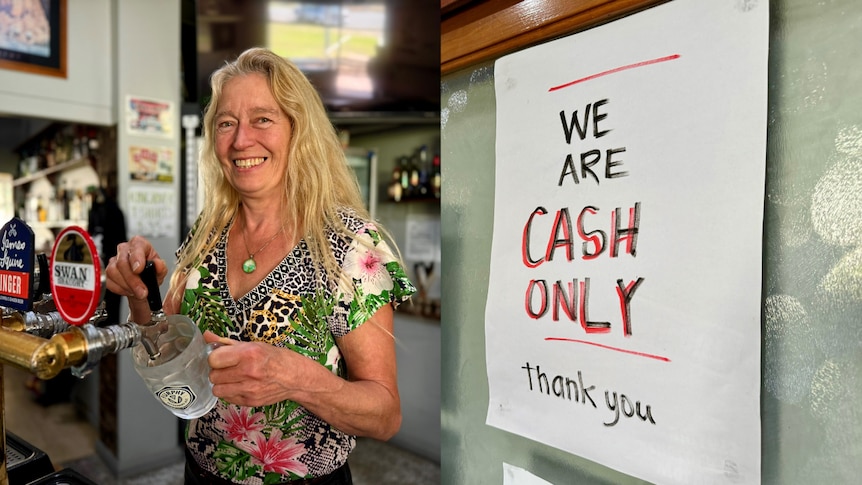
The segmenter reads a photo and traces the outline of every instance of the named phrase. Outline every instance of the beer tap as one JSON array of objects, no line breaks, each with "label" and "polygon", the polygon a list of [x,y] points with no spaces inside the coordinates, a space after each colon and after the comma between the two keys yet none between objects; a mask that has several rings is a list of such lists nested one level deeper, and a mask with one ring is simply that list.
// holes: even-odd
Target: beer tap
[{"label": "beer tap", "polygon": [[84,334],[84,338],[87,343],[87,357],[85,361],[71,368],[72,374],[79,378],[83,378],[95,369],[103,357],[109,354],[115,354],[124,349],[133,347],[140,342],[141,334],[136,324],[128,322],[100,327],[96,324],[108,317],[103,301],[98,310],[86,325],[72,328],[81,330]]},{"label": "beer tap", "polygon": [[[137,345],[141,342],[141,330],[147,328],[154,336],[147,337],[150,342],[158,342],[157,325],[152,329],[131,322],[100,327],[96,325],[107,318],[105,303],[101,302],[100,263],[94,244],[83,229],[73,225],[61,231],[55,243],[51,269],[45,254],[33,255],[33,233],[24,221],[14,218],[0,228],[0,237],[8,247],[0,263],[0,268],[7,279],[0,295],[0,300],[9,306],[0,305],[0,485],[7,485],[5,441],[5,405],[3,401],[3,364],[9,364],[22,369],[43,380],[54,379],[63,369],[70,368],[74,377],[83,378],[95,369],[103,357]],[[85,240],[84,249],[89,251],[89,255],[81,254],[79,246],[81,237]],[[50,280],[56,273],[64,277],[62,283]],[[85,300],[80,299],[81,294],[90,297]]]},{"label": "beer tap", "polygon": [[44,313],[36,311],[19,312],[7,307],[2,307],[2,327],[6,328],[10,330],[18,331],[45,338],[49,338],[53,335],[64,331],[69,328],[69,324],[64,320],[56,310]]},{"label": "beer tap", "polygon": [[[46,380],[54,377],[65,368],[70,367],[74,376],[82,378],[91,373],[105,355],[133,347],[141,341],[141,334],[138,326],[133,323],[126,323],[98,327],[94,324],[106,317],[103,309],[93,316],[88,323],[80,326],[70,326],[66,323],[66,330],[55,333],[48,338],[38,336],[6,324],[8,320],[4,314],[3,325],[0,329],[0,362],[8,363],[29,371],[41,379]],[[9,320],[25,319],[19,316]]]},{"label": "beer tap", "polygon": [[160,291],[155,270],[155,264],[151,261],[147,261],[140,275],[141,278],[148,290],[147,299],[151,313],[150,320],[145,323],[139,323],[141,337],[140,340],[141,344],[147,352],[152,362],[161,356],[159,348],[159,339],[168,329],[167,317],[162,308],[162,303]]},{"label": "beer tap", "polygon": [[50,292],[50,275],[48,259],[44,253],[40,253],[35,256],[35,262],[33,272],[32,311],[21,312],[7,307],[0,307],[0,316],[2,316],[2,327],[12,330],[24,332],[41,337],[48,338],[69,328],[69,323],[64,320],[56,309],[53,298]]}]

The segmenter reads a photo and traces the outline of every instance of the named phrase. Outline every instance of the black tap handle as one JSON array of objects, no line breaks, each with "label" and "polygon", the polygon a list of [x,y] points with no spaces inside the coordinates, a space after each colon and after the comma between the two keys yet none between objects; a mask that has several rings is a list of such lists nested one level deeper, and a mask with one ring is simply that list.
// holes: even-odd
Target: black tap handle
[{"label": "black tap handle", "polygon": [[34,297],[35,300],[41,299],[43,295],[51,293],[50,284],[50,269],[47,255],[43,253],[36,254],[36,265],[38,269],[38,275],[35,279],[37,284],[36,285]]},{"label": "black tap handle", "polygon": [[163,305],[154,264],[152,261],[147,261],[144,268],[140,274],[141,278],[148,290],[147,299],[151,312],[157,312],[162,310]]}]

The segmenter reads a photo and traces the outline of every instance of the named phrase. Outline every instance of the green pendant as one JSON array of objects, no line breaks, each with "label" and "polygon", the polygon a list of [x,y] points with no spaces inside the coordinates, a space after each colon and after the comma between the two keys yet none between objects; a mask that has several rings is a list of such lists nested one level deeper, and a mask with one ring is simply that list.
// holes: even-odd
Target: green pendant
[{"label": "green pendant", "polygon": [[256,268],[256,264],[254,260],[250,257],[250,258],[244,261],[242,265],[242,268],[245,273],[252,273]]}]

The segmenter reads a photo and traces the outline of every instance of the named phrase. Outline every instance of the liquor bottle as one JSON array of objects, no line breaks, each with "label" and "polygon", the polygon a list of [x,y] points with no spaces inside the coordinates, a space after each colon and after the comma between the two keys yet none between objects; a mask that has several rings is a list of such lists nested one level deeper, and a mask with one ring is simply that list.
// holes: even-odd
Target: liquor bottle
[{"label": "liquor bottle", "polygon": [[401,179],[402,197],[410,197],[410,174],[409,159],[405,156],[401,156],[399,160]]},{"label": "liquor bottle", "polygon": [[412,197],[420,197],[420,186],[419,182],[420,178],[419,174],[420,170],[419,151],[418,148],[410,158],[410,193]]},{"label": "liquor bottle", "polygon": [[89,128],[87,138],[87,142],[88,148],[90,153],[96,152],[100,149],[100,144],[97,132],[95,128]]},{"label": "liquor bottle", "polygon": [[38,199],[37,212],[38,222],[46,222],[48,218],[48,214],[46,209],[41,197],[40,195]]},{"label": "liquor bottle", "polygon": [[54,166],[54,154],[49,140],[43,139],[40,145],[40,170]]},{"label": "liquor bottle", "polygon": [[80,151],[81,158],[88,158],[90,149],[88,141],[87,130],[85,126],[80,126],[79,124],[78,131],[79,129],[78,137],[79,141]]},{"label": "liquor bottle", "polygon": [[28,150],[21,153],[21,159],[19,163],[19,172],[18,176],[21,177],[27,176],[35,172],[38,168],[37,162],[37,158],[33,152]]},{"label": "liquor bottle", "polygon": [[70,148],[68,144],[68,137],[64,133],[60,132],[55,136],[56,142],[55,140],[56,151],[55,160],[57,164],[61,164],[70,160],[69,156],[71,152]]},{"label": "liquor bottle", "polygon": [[419,163],[418,184],[418,196],[423,198],[427,197],[431,191],[430,176],[430,170],[428,156],[428,150],[426,145],[422,145],[419,149],[419,158],[418,165]]},{"label": "liquor bottle", "polygon": [[69,210],[69,219],[79,220],[83,219],[82,214],[82,205],[81,190],[77,190],[74,194],[69,202],[68,206]]},{"label": "liquor bottle", "polygon": [[441,184],[442,180],[440,155],[436,154],[433,159],[433,168],[432,185],[434,197],[439,199],[441,195]]},{"label": "liquor bottle", "polygon": [[396,161],[392,171],[392,179],[388,188],[388,192],[391,199],[397,202],[401,201],[402,193],[403,193],[401,183],[401,168],[399,162],[400,161]]},{"label": "liquor bottle", "polygon": [[66,195],[65,179],[55,190],[55,194],[53,198],[53,202],[57,207],[53,210],[58,214],[58,218],[67,219],[66,204]]},{"label": "liquor bottle", "polygon": [[39,220],[39,204],[40,200],[36,197],[31,194],[29,194],[26,199],[25,206],[25,215],[23,219],[28,222],[34,222]]},{"label": "liquor bottle", "polygon": [[49,198],[45,205],[46,211],[46,220],[49,222],[55,222],[61,220],[63,213],[63,209],[58,201],[56,189],[52,188]]},{"label": "liquor bottle", "polygon": [[74,132],[72,153],[72,157],[74,160],[78,160],[82,159],[85,155],[84,154],[84,138],[82,135],[82,130],[81,126],[76,126]]},{"label": "liquor bottle", "polygon": [[80,219],[84,221],[88,221],[90,212],[92,208],[93,200],[93,191],[95,191],[95,187],[89,186],[87,190],[83,192],[82,199],[82,213]]}]

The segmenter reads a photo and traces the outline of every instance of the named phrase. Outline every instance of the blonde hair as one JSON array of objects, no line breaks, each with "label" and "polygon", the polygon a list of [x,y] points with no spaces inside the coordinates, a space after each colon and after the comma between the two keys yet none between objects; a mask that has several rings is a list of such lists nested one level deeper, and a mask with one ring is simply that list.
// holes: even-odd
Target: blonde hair
[{"label": "blonde hair", "polygon": [[[211,75],[212,97],[205,109],[203,123],[204,137],[199,164],[205,203],[189,241],[181,250],[171,282],[171,292],[182,292],[187,275],[200,261],[200,255],[213,249],[223,228],[236,216],[241,202],[240,195],[225,178],[215,150],[215,117],[224,86],[230,79],[255,73],[263,74],[277,103],[290,120],[292,131],[285,174],[282,207],[288,212],[282,225],[305,239],[313,259],[337,282],[343,276],[327,241],[327,234],[332,231],[350,242],[354,235],[343,223],[338,211],[350,209],[362,219],[371,220],[363,201],[356,177],[346,161],[343,149],[318,93],[303,73],[291,62],[265,48],[250,48],[217,70]],[[375,223],[379,232],[392,240],[384,228]]]}]

